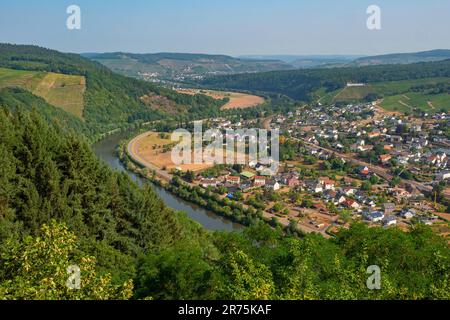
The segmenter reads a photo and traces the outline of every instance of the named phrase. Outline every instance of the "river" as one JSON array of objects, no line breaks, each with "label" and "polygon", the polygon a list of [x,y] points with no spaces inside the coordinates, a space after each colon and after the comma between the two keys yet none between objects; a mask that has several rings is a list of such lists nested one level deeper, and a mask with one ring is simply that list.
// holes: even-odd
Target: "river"
[{"label": "river", "polygon": [[[190,218],[198,222],[204,227],[209,230],[220,231],[227,231],[240,230],[244,227],[240,224],[234,223],[210,211],[204,209],[196,205],[186,201],[172,194],[161,187],[151,184],[152,188],[165,203],[169,207],[175,210],[186,212]],[[128,137],[130,133],[122,132],[107,137],[93,145],[93,149],[97,156],[109,165],[112,169],[126,172],[133,180],[140,184],[144,183],[144,179],[136,174],[125,169],[125,168],[116,155],[115,150],[120,141]]]}]

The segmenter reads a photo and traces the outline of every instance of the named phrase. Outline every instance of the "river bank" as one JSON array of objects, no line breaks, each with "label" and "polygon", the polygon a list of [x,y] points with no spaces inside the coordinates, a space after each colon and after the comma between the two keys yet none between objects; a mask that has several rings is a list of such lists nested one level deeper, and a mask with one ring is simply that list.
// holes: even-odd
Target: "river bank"
[{"label": "river bank", "polygon": [[213,212],[218,215],[237,223],[245,225],[250,225],[258,221],[263,221],[274,227],[278,227],[290,233],[301,235],[304,233],[286,219],[281,219],[266,211],[260,210],[246,204],[231,200],[216,193],[193,184],[185,182],[178,176],[161,169],[141,158],[134,147],[137,140],[147,134],[143,133],[132,138],[121,142],[117,152],[119,158],[127,169],[163,188],[169,192],[191,203],[194,203],[205,209]]},{"label": "river bank", "polygon": [[[206,229],[214,231],[237,231],[242,230],[243,226],[232,222],[210,211],[188,202],[172,194],[163,188],[155,184],[150,184],[155,192],[165,203],[169,207],[175,210],[186,212],[189,218],[198,222]],[[93,144],[93,149],[97,156],[113,169],[127,174],[135,181],[139,184],[150,183],[150,181],[141,177],[141,176],[126,169],[124,165],[119,159],[117,155],[117,147],[120,142],[137,134],[139,132],[130,130],[109,135],[103,139]]]}]

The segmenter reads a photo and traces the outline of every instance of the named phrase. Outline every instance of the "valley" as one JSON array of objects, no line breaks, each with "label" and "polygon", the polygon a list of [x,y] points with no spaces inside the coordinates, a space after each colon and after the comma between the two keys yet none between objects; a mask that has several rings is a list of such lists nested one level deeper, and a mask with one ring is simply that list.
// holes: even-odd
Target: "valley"
[{"label": "valley", "polygon": [[[193,89],[172,90],[172,85],[163,85],[120,75],[77,54],[66,54],[40,47],[0,44],[0,249],[7,266],[0,264],[0,297],[6,299],[396,299],[444,299],[448,297],[448,283],[441,280],[448,267],[449,204],[448,199],[448,112],[441,112],[447,105],[449,61],[402,65],[244,73],[236,75],[213,75],[194,81]],[[202,163],[198,168],[188,164],[172,164],[170,133],[179,128],[192,131],[193,120],[205,121],[205,127],[225,133],[228,129],[263,128],[279,132],[280,171],[272,172],[270,158],[239,164]],[[365,285],[367,261],[376,264],[387,263],[382,276],[391,286],[389,291],[368,291]],[[89,285],[76,292],[65,287],[67,265],[74,263],[89,271]],[[45,279],[51,279],[56,286],[50,290]],[[394,102],[393,112],[382,110]],[[400,106],[414,109],[403,113]]]}]

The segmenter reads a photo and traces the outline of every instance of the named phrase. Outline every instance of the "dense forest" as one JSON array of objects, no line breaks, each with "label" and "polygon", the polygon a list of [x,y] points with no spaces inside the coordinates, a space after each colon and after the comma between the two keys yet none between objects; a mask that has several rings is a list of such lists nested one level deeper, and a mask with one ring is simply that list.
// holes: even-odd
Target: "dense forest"
[{"label": "dense forest", "polygon": [[[117,299],[142,298],[167,299],[450,299],[450,250],[444,239],[436,235],[426,226],[417,226],[406,232],[396,229],[369,228],[361,224],[355,224],[348,230],[341,230],[335,239],[326,239],[319,235],[309,234],[302,238],[286,235],[278,228],[273,229],[256,221],[242,232],[214,233],[208,232],[182,214],[167,208],[149,186],[139,187],[126,175],[114,172],[98,160],[84,139],[61,128],[56,124],[49,125],[41,116],[18,107],[15,112],[1,107],[0,116],[0,298],[33,299]],[[376,264],[381,268],[381,290],[370,290],[366,288],[367,266]],[[65,284],[67,279],[66,267],[77,264],[81,270],[81,290],[69,290]]]},{"label": "dense forest", "polygon": [[84,110],[83,115],[89,131],[95,134],[104,133],[137,121],[143,122],[161,119],[166,119],[170,117],[164,110],[164,106],[154,108],[143,103],[140,98],[150,93],[165,97],[174,104],[180,105],[180,109],[185,111],[180,116],[190,119],[201,117],[213,116],[218,113],[220,108],[225,102],[202,95],[192,96],[178,93],[172,90],[143,81],[127,77],[114,73],[102,65],[75,54],[64,53],[35,46],[0,44],[0,67],[23,70],[52,72],[73,75],[80,75],[86,77],[86,90],[84,94]]},{"label": "dense forest", "polygon": [[6,88],[0,89],[0,106],[8,109],[12,111],[24,110],[31,111],[35,110],[48,122],[59,126],[60,128],[72,130],[87,137],[93,137],[97,131],[86,123],[77,117],[58,108],[49,104],[43,99],[34,95],[28,91],[17,87],[15,88]]},{"label": "dense forest", "polygon": [[327,69],[316,69],[266,72],[262,73],[219,76],[207,78],[200,82],[201,85],[222,89],[244,90],[254,92],[264,92],[282,94],[296,100],[307,102],[311,101],[313,92],[324,88],[327,93],[345,87],[346,83],[351,82],[366,83],[388,81],[395,81],[439,77],[450,77],[450,60],[435,62],[427,62],[404,65],[386,65],[359,67],[351,67]]}]

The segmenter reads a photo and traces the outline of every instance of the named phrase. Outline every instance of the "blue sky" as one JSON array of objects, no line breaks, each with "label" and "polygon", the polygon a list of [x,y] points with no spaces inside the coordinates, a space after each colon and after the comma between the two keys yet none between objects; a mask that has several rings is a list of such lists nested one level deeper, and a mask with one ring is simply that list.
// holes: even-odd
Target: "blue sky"
[{"label": "blue sky", "polygon": [[[396,52],[406,52],[444,48],[450,49],[450,0],[444,0],[282,0],[68,0],[0,0],[0,42],[35,44],[67,52],[98,52],[115,51],[138,52],[180,52],[219,53],[235,55],[256,54],[376,54]],[[369,31],[366,26],[366,9],[371,3],[381,7],[382,30]],[[81,30],[68,30],[65,23],[67,18],[66,9],[71,3],[81,7]]]}]

